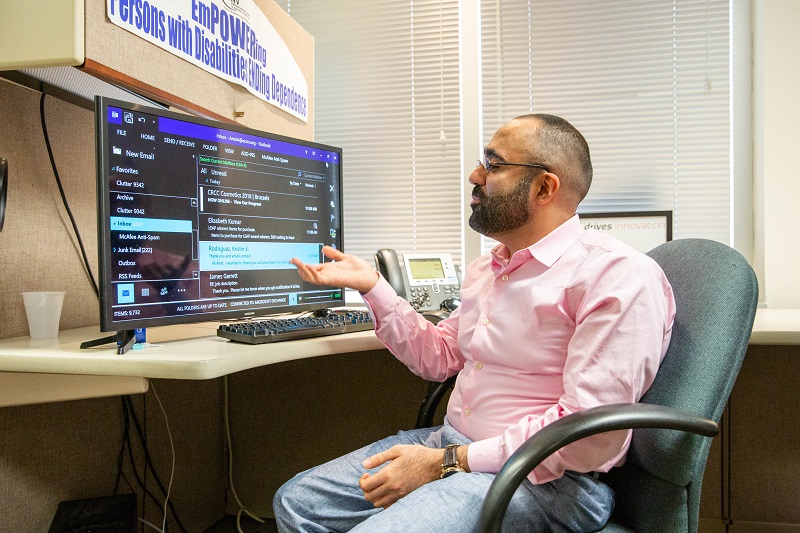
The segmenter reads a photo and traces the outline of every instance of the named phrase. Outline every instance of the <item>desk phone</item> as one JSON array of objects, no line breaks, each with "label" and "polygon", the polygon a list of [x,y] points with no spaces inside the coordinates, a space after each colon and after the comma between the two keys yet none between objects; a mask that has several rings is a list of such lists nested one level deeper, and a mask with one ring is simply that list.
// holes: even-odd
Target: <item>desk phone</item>
[{"label": "desk phone", "polygon": [[425,254],[402,254],[403,263],[401,267],[399,258],[395,251],[390,249],[381,249],[376,253],[375,258],[377,268],[399,295],[409,301],[416,311],[421,312],[443,309],[451,311],[457,307],[460,300],[460,274],[449,253]]}]

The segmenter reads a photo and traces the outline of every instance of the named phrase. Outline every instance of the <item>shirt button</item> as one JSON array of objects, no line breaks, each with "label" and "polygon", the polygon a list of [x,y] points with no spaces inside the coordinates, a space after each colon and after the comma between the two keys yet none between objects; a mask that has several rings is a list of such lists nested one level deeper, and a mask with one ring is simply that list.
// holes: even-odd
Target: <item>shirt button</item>
[{"label": "shirt button", "polygon": [[501,279],[502,279],[503,282],[508,281],[509,278],[508,275],[503,275]]},{"label": "shirt button", "polygon": [[466,416],[470,416],[471,414],[471,410],[468,408],[467,407],[464,411],[464,415]]},{"label": "shirt button", "polygon": [[479,370],[483,367],[483,363],[481,362],[477,362],[476,361],[475,368]]},{"label": "shirt button", "polygon": [[488,318],[484,318],[482,321],[483,326],[484,325],[488,325],[489,324],[489,320]]}]

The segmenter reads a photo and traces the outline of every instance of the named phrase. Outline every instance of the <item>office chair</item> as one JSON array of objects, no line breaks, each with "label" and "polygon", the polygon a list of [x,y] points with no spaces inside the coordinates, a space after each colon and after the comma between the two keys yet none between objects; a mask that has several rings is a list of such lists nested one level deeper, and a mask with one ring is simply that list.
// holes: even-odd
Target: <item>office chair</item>
[{"label": "office chair", "polygon": [[[638,404],[606,405],[572,414],[545,427],[533,436],[511,456],[494,480],[484,502],[478,528],[482,532],[499,532],[508,503],[519,484],[541,461],[560,448],[583,437],[617,429],[634,429],[625,465],[613,469],[601,478],[617,492],[616,505],[610,521],[602,531],[610,533],[633,532],[695,532],[698,526],[701,484],[712,437],[718,432],[718,424],[743,360],[753,325],[758,296],[757,280],[751,267],[738,252],[718,242],[701,239],[685,239],[668,242],[647,253],[660,264],[673,288],[677,310],[670,345],[653,384]],[[429,426],[436,408],[428,403],[441,399],[447,391],[446,385],[431,386],[417,422]]]}]

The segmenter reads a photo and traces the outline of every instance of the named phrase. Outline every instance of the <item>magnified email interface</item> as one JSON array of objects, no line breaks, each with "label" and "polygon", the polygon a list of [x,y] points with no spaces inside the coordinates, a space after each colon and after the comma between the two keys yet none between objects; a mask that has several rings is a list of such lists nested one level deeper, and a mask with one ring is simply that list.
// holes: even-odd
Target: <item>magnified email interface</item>
[{"label": "magnified email interface", "polygon": [[343,291],[304,284],[289,261],[293,256],[309,263],[322,263],[321,247],[327,244],[341,249],[341,149],[147,108],[128,106],[122,102],[99,99],[98,147],[101,255],[103,275],[104,331],[224,317],[237,317],[290,310],[315,309],[343,304]]}]

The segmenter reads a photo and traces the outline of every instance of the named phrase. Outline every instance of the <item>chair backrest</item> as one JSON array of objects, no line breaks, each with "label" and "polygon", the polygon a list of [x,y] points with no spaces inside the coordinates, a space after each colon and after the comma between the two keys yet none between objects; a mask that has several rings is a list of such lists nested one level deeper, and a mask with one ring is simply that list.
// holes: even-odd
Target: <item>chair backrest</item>
[{"label": "chair backrest", "polygon": [[[676,302],[676,317],[670,345],[653,384],[641,401],[684,409],[719,422],[742,363],[752,329],[758,297],[757,280],[751,267],[738,252],[718,242],[701,239],[680,239],[660,245],[647,254],[660,264],[672,286]],[[625,465],[612,470],[607,480],[617,492],[617,503],[613,519],[641,532],[697,531],[700,490],[711,439],[670,430],[635,430]]]}]

